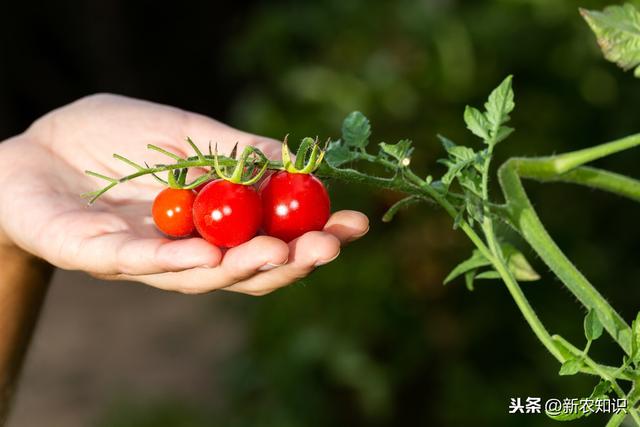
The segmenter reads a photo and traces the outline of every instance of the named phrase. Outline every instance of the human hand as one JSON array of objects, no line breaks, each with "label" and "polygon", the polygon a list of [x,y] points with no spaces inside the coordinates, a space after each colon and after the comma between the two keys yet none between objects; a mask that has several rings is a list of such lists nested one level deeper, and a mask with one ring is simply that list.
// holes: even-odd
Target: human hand
[{"label": "human hand", "polygon": [[84,174],[85,168],[120,177],[130,172],[125,165],[112,160],[112,153],[116,152],[138,162],[160,163],[167,160],[145,148],[150,142],[174,152],[186,154],[183,141],[188,135],[197,143],[216,141],[221,152],[229,152],[233,144],[257,146],[269,157],[278,157],[280,152],[280,142],[242,132],[203,116],[170,107],[113,95],[93,95],[51,112],[34,123],[25,133],[0,144],[0,160],[4,166],[0,173],[0,242],[13,244],[61,268],[85,271],[100,278],[138,281],[158,288],[189,293],[201,293],[222,289],[256,295],[263,295],[306,276],[318,266],[327,263],[339,255],[341,245],[364,235],[368,229],[368,219],[363,214],[353,211],[340,211],[333,214],[322,232],[310,232],[289,243],[267,236],[258,236],[234,249],[222,250],[199,238],[169,240],[157,231],[150,217],[150,204],[162,186],[148,176],[117,186],[90,207],[78,195],[104,184]]}]

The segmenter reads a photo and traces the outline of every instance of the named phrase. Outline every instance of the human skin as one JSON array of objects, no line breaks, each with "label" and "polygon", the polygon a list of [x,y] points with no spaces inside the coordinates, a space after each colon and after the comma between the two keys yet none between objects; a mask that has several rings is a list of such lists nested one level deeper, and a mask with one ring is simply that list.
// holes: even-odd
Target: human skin
[{"label": "human skin", "polygon": [[204,116],[166,106],[119,96],[101,94],[87,97],[49,113],[38,120],[25,132],[0,144],[0,256],[3,266],[0,270],[0,408],[5,408],[41,304],[52,268],[80,270],[102,279],[135,281],[161,289],[198,295],[220,289],[259,296],[295,282],[338,256],[342,245],[364,235],[368,229],[368,218],[355,210],[334,212],[323,231],[308,233],[288,243],[269,236],[258,236],[239,246],[226,250],[214,246],[200,238],[173,240],[161,235],[154,226],[150,216],[151,201],[162,188],[161,184],[146,176],[116,187],[90,207],[78,195],[105,185],[100,180],[83,173],[87,168],[112,176],[121,176],[132,172],[128,166],[112,158],[112,153],[119,153],[139,163],[160,163],[168,161],[162,154],[145,149],[149,143],[186,155],[188,146],[183,140],[189,135],[203,150],[210,140],[217,143],[220,153],[228,153],[234,144],[256,146],[272,159],[280,156],[280,142],[240,131]]}]

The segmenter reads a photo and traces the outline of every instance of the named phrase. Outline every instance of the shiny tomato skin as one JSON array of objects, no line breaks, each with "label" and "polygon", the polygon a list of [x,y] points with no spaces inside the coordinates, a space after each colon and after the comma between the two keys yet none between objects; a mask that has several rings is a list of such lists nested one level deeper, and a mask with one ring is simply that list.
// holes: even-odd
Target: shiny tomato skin
[{"label": "shiny tomato skin", "polygon": [[196,196],[192,190],[166,188],[159,193],[154,200],[152,207],[152,216],[157,228],[166,235],[174,237],[185,237],[191,235],[194,230],[194,224],[192,214],[192,209]]},{"label": "shiny tomato skin", "polygon": [[261,223],[261,205],[259,195],[253,187],[229,182],[219,178],[207,184],[197,195],[193,207],[193,214],[195,226],[198,232],[205,240],[219,247],[233,247],[248,241],[257,234]]},{"label": "shiny tomato skin", "polygon": [[311,174],[299,174],[280,171],[272,175],[263,182],[260,189],[263,211],[263,229],[266,234],[288,242],[309,231],[318,231],[323,229],[330,215],[330,200],[326,189],[321,181]]}]

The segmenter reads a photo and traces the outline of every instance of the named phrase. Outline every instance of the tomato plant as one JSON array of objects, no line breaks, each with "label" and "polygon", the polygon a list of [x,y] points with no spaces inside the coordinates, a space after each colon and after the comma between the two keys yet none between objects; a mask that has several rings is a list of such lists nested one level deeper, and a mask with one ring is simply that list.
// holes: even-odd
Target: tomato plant
[{"label": "tomato plant", "polygon": [[[303,138],[293,166],[285,139],[282,161],[269,160],[255,148],[244,149],[260,154],[250,161],[245,154],[239,159],[211,154],[204,156],[190,140],[196,156],[184,159],[169,153],[176,163],[144,167],[117,156],[137,169],[136,173],[117,179],[89,172],[109,182],[108,186],[89,194],[92,201],[114,186],[139,176],[169,171],[169,185],[187,189],[195,188],[210,177],[205,176],[190,183],[184,183],[185,170],[190,167],[212,167],[218,176],[230,181],[209,183],[197,197],[204,197],[212,189],[219,186],[225,191],[240,183],[246,165],[250,171],[244,184],[253,184],[267,168],[277,172],[263,187],[264,205],[268,207],[265,229],[286,239],[300,232],[301,222],[317,228],[328,213],[329,204],[320,182],[308,173],[314,172],[318,176],[402,192],[406,196],[388,210],[382,220],[389,221],[399,209],[410,204],[432,202],[442,207],[453,220],[454,228],[460,229],[475,246],[471,256],[456,266],[446,278],[445,283],[462,278],[470,291],[479,280],[501,280],[532,331],[551,356],[560,363],[559,375],[588,374],[598,379],[589,399],[620,399],[625,401],[628,409],[613,414],[607,426],[619,426],[628,414],[640,427],[640,414],[636,406],[640,403],[640,314],[629,324],[611,305],[567,257],[551,237],[538,216],[524,188],[523,179],[565,182],[610,192],[640,202],[640,180],[585,165],[591,162],[640,145],[640,133],[581,150],[537,158],[513,157],[502,164],[497,171],[501,197],[497,198],[490,192],[489,182],[494,150],[515,131],[507,125],[516,105],[511,75],[489,94],[482,110],[469,106],[464,111],[464,123],[478,141],[474,146],[460,145],[443,136],[439,137],[447,156],[439,161],[446,169],[439,178],[416,173],[411,167],[412,141],[404,139],[394,144],[380,143],[376,154],[368,152],[372,126],[361,112],[353,112],[343,121],[341,137],[330,142],[325,151],[311,138]],[[509,228],[523,239],[585,309],[583,346],[576,345],[560,335],[552,334],[543,323],[523,291],[522,282],[538,280],[539,276],[524,256],[510,241],[514,233],[503,231]],[[609,7],[602,12],[581,11],[604,50],[605,57],[627,69],[635,68],[635,75],[640,78],[640,14],[632,5]],[[590,352],[591,346],[606,332],[620,348],[622,364],[612,366],[596,360]],[[223,218],[225,204],[212,198],[203,214]],[[569,420],[591,415],[587,409],[567,414],[546,414],[556,420]],[[261,205],[252,188],[240,187],[243,194],[255,195],[254,204]],[[277,208],[283,205],[288,209],[280,225]],[[234,167],[232,177],[224,176],[223,167]],[[368,163],[372,168],[357,168],[359,163]],[[290,209],[294,199],[299,207]],[[151,149],[167,152],[150,144]],[[292,215],[299,208],[300,218]]]},{"label": "tomato plant", "polygon": [[152,217],[158,229],[167,235],[174,237],[183,237],[191,235],[194,230],[194,224],[192,214],[192,209],[196,196],[192,190],[166,188],[157,195],[152,205]]}]

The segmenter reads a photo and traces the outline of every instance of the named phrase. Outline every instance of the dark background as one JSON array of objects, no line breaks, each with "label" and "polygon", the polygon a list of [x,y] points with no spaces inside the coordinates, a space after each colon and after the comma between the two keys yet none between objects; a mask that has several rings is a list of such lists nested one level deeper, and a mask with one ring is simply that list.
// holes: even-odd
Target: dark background
[{"label": "dark background", "polygon": [[[535,339],[502,285],[496,281],[481,282],[471,294],[458,282],[444,288],[441,281],[454,264],[467,256],[471,246],[441,211],[421,206],[401,214],[390,226],[378,218],[398,195],[329,182],[335,208],[361,209],[372,218],[372,232],[302,283],[260,299],[218,293],[198,298],[167,294],[130,284],[105,284],[80,274],[58,273],[25,373],[11,427],[36,425],[155,426],[362,426],[431,425],[544,426],[554,423],[542,415],[508,415],[509,397],[587,397],[596,381],[592,377],[557,377],[558,365]],[[2,64],[0,71],[0,136],[4,138],[24,130],[37,116],[92,92],[112,92],[156,101],[207,114],[245,130],[278,138],[286,134],[337,136],[343,115],[358,108],[372,119],[375,140],[413,139],[416,144],[415,170],[439,175],[443,169],[434,162],[442,153],[434,135],[440,132],[461,143],[476,143],[461,121],[464,104],[480,105],[490,90],[508,74],[514,74],[516,134],[499,148],[498,162],[512,155],[540,155],[581,148],[639,131],[640,82],[602,59],[593,37],[577,12],[578,6],[600,8],[610,2],[539,0],[464,1],[443,0],[355,1],[186,2],[102,1],[84,2],[15,2],[1,6]],[[529,184],[532,199],[559,244],[628,321],[636,315],[640,298],[639,206],[616,197],[571,186]],[[524,288],[549,330],[582,344],[582,309],[532,254],[528,254],[544,279]],[[638,177],[638,153],[628,151],[598,164]],[[609,337],[598,341],[592,353],[609,364],[621,363]],[[592,416],[576,425],[604,425],[604,419]]]}]

